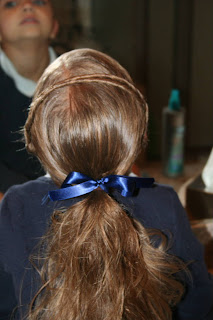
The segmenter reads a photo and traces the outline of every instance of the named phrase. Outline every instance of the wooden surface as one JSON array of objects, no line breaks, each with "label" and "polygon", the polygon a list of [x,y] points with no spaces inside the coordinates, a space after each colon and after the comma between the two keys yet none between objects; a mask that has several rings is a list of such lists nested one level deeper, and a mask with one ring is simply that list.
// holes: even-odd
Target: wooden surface
[{"label": "wooden surface", "polygon": [[186,162],[184,166],[184,170],[183,174],[177,177],[173,178],[165,176],[162,171],[162,166],[160,161],[155,161],[145,162],[143,166],[144,167],[140,169],[140,175],[146,175],[151,176],[155,178],[156,182],[164,184],[171,185],[175,190],[178,193],[185,183],[190,181],[194,178],[201,173],[206,161],[206,159],[201,159],[200,161],[196,161],[194,162],[190,161]]},{"label": "wooden surface", "polygon": [[172,186],[177,193],[183,206],[185,207],[186,201],[186,189],[189,184],[200,174],[205,165],[208,158],[208,153],[194,157],[189,157],[185,161],[184,166],[184,170],[183,174],[177,177],[173,178],[165,176],[163,172],[161,161],[155,161],[141,160],[139,159],[136,164],[133,168],[133,170],[137,175],[142,176],[154,177],[156,182]]}]

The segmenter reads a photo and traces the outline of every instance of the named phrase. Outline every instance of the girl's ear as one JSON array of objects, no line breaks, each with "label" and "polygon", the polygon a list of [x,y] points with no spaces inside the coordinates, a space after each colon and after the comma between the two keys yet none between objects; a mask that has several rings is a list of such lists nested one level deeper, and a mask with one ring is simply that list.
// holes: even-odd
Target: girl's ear
[{"label": "girl's ear", "polygon": [[59,24],[57,20],[55,19],[54,18],[52,30],[50,35],[50,39],[54,39],[56,36],[59,30]]}]

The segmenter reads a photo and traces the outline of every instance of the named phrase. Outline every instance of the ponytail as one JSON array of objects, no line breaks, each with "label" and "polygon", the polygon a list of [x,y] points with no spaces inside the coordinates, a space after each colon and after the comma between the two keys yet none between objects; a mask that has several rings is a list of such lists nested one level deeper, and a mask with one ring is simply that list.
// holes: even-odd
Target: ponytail
[{"label": "ponytail", "polygon": [[29,320],[78,320],[82,319],[115,320],[134,320],[138,319],[161,320],[172,319],[171,307],[177,303],[183,293],[183,286],[172,276],[182,268],[181,263],[176,261],[168,255],[160,248],[154,248],[151,244],[149,234],[142,225],[132,218],[121,205],[102,190],[95,190],[84,199],[70,207],[64,212],[55,211],[53,215],[51,227],[45,240],[48,245],[46,253],[46,257],[41,270],[42,282],[42,289],[35,298],[31,305]]}]

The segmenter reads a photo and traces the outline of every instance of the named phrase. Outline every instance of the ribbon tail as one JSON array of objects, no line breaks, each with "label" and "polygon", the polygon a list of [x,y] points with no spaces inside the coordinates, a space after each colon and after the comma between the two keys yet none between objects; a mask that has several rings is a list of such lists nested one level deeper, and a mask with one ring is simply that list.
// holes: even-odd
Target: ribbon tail
[{"label": "ribbon tail", "polygon": [[49,191],[48,195],[51,200],[54,201],[70,199],[76,197],[81,196],[85,194],[89,193],[96,189],[98,186],[95,184],[87,181],[78,185],[68,187],[56,190],[50,191]]}]

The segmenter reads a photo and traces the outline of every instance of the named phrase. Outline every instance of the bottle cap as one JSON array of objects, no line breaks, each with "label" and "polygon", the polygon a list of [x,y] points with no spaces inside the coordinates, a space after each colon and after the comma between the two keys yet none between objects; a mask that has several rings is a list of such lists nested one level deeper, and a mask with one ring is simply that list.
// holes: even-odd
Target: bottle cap
[{"label": "bottle cap", "polygon": [[177,89],[172,89],[171,92],[168,105],[170,110],[176,110],[176,111],[180,110],[180,105],[181,105],[180,101],[180,97],[179,90]]}]

